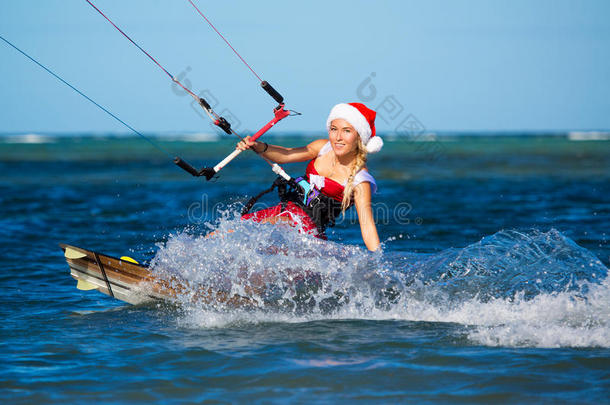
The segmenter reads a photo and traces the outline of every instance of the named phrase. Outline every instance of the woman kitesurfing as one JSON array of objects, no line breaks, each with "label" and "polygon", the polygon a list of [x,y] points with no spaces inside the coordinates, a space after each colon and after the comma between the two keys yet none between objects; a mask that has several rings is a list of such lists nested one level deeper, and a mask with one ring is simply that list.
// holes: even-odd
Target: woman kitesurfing
[{"label": "woman kitesurfing", "polygon": [[303,231],[325,238],[324,229],[334,223],[335,217],[353,205],[356,209],[364,243],[370,251],[378,250],[380,244],[371,206],[371,195],[375,193],[377,186],[373,177],[366,168],[367,154],[377,152],[383,147],[383,141],[376,134],[374,121],[377,113],[360,103],[341,103],[333,107],[327,120],[328,139],[318,139],[303,147],[289,148],[252,140],[246,136],[237,146],[238,150],[251,149],[271,161],[277,163],[287,163],[308,161],[305,180],[311,186],[307,194],[318,193],[314,199],[298,193],[279,192],[283,201],[276,206],[252,213],[245,213],[242,218],[268,223],[287,222],[301,226]]},{"label": "woman kitesurfing", "polygon": [[[376,182],[366,167],[367,153],[379,152],[384,142],[376,135],[375,124],[376,112],[360,103],[341,103],[332,108],[326,123],[329,138],[316,140],[301,148],[289,148],[258,141],[261,136],[286,117],[300,114],[285,108],[283,96],[255,72],[191,0],[187,0],[258,79],[261,87],[277,104],[273,111],[274,117],[251,136],[242,137],[231,128],[231,123],[215,112],[208,102],[183,83],[117,25],[90,0],[84,0],[119,32],[143,53],[175,83],[194,99],[217,126],[225,132],[241,139],[236,148],[215,166],[197,169],[178,156],[172,158],[175,164],[193,176],[211,179],[243,151],[251,149],[267,162],[278,176],[271,188],[250,200],[241,214],[243,219],[276,224],[281,221],[299,226],[301,231],[326,240],[326,228],[334,225],[336,217],[352,206],[356,209],[364,243],[369,250],[376,251],[380,245],[371,205],[371,197],[377,190]],[[61,244],[73,277],[78,280],[80,289],[94,289],[129,303],[138,303],[153,299],[171,299],[185,290],[184,280],[159,278],[147,267],[126,256],[118,258],[68,245]],[[171,158],[171,154],[160,144],[137,130],[3,37],[2,41],[23,55]],[[228,303],[239,307],[256,305],[256,301],[233,292],[203,286],[197,290],[203,301],[211,304]],[[249,211],[261,195],[277,187],[281,203],[273,207],[251,213]],[[304,177],[292,178],[279,164],[309,161]],[[298,284],[299,276],[303,280],[319,280],[319,274],[307,271],[289,277]],[[138,288],[143,282],[148,285],[148,294],[138,294]],[[313,282],[312,288],[320,288],[320,282]],[[335,301],[343,298],[334,296]]]},{"label": "woman kitesurfing", "polygon": [[[0,105],[0,290],[2,294],[2,403],[125,402],[369,402],[534,402],[610,404],[610,148],[610,98],[601,96],[610,83],[604,68],[610,61],[610,1],[514,2],[444,2],[442,10],[423,1],[293,3],[116,0],[44,1],[0,1],[0,48],[3,95]],[[232,48],[227,38],[239,46],[260,75]],[[312,117],[290,122],[300,107]],[[506,64],[506,48],[516,57]]]}]

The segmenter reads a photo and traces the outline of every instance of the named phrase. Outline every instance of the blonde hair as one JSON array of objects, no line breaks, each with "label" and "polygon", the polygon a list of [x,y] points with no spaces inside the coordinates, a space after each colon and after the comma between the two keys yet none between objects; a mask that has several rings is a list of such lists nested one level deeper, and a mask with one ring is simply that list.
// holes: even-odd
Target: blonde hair
[{"label": "blonde hair", "polygon": [[358,137],[358,142],[356,151],[356,155],[354,165],[353,165],[344,190],[344,194],[341,207],[343,213],[351,205],[352,201],[352,195],[354,191],[354,186],[353,182],[356,175],[365,165],[367,160],[367,151],[360,137]]}]

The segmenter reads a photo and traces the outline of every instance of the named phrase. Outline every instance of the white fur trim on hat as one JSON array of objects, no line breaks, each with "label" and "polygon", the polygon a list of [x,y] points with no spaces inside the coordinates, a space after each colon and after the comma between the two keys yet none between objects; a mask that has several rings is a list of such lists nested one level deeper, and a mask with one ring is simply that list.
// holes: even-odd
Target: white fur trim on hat
[{"label": "white fur trim on hat", "polygon": [[336,119],[345,119],[358,133],[363,143],[367,145],[371,137],[372,131],[367,120],[360,112],[357,108],[345,103],[334,105],[327,120],[327,130],[329,130],[332,121]]}]

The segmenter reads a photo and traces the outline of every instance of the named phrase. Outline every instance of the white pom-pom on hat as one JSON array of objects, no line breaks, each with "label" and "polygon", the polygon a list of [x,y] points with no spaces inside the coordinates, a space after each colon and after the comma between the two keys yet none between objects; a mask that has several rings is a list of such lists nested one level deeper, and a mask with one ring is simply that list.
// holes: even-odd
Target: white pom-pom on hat
[{"label": "white pom-pom on hat", "polygon": [[366,148],[368,153],[374,153],[379,152],[382,148],[384,143],[383,142],[382,138],[378,136],[373,136],[366,144]]},{"label": "white pom-pom on hat", "polygon": [[370,109],[361,103],[342,103],[336,105],[332,108],[327,121],[327,130],[329,130],[332,121],[336,119],[344,119],[357,131],[363,143],[366,147],[368,153],[374,153],[380,151],[383,145],[382,139],[376,135],[375,122],[376,112]]}]

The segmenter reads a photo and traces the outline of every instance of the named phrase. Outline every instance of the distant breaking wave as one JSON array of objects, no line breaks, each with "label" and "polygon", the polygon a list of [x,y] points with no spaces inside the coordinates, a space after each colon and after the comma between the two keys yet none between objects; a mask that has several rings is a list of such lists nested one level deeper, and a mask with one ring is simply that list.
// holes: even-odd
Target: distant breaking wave
[{"label": "distant breaking wave", "polygon": [[8,135],[0,137],[0,142],[10,144],[39,144],[54,143],[57,141],[56,137],[45,135],[32,133],[30,134]]},{"label": "distant breaking wave", "polygon": [[569,140],[576,141],[591,141],[610,140],[610,132],[589,131],[591,132],[570,132],[567,136]]}]

